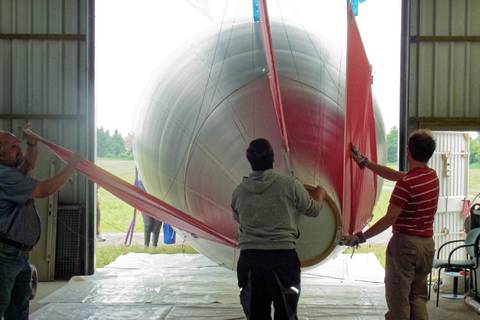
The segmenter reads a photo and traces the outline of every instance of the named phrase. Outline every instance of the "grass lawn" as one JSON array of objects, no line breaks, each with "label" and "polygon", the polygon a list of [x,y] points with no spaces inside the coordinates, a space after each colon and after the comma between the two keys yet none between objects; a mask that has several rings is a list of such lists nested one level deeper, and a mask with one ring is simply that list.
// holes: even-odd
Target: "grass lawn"
[{"label": "grass lawn", "polygon": [[480,193],[480,166],[471,166],[469,172],[469,179],[468,186],[469,194],[471,195],[475,195],[479,193]]},{"label": "grass lawn", "polygon": [[[355,249],[355,253],[374,253],[377,258],[384,269],[386,267],[385,266],[386,245],[374,244],[362,244],[357,248]],[[352,254],[353,250],[353,248],[348,248],[342,253],[347,254]]]},{"label": "grass lawn", "polygon": [[189,254],[193,253],[197,253],[193,248],[187,245],[181,245],[179,244],[177,245],[160,246],[156,248],[145,248],[142,246],[137,245],[128,247],[121,245],[113,245],[97,246],[96,251],[96,267],[101,268],[113,261],[119,256],[131,252],[139,253],[160,254],[187,253]]},{"label": "grass lawn", "polygon": [[[100,228],[101,233],[126,233],[131,222],[134,210],[132,207],[103,189],[99,189],[99,199],[101,215]],[[147,248],[137,245],[127,247],[122,244],[117,245],[98,245],[96,248],[96,267],[99,268],[103,267],[111,262],[121,255],[130,252],[155,254],[164,253],[197,253],[194,249],[187,245],[172,245],[160,246],[157,248]],[[97,159],[96,164],[106,170],[130,183],[134,183],[135,171],[134,161],[130,160]],[[134,232],[143,232],[143,222],[141,217],[138,213]]]},{"label": "grass lawn", "polygon": [[372,225],[377,221],[383,216],[384,216],[388,208],[389,202],[390,197],[393,190],[393,187],[390,188],[384,187],[374,207],[373,212],[373,216],[371,222],[368,224]]},{"label": "grass lawn", "polygon": [[[101,216],[100,217],[100,233],[126,233],[132,220],[134,209],[130,206],[107,191],[103,189],[99,189],[99,199]],[[133,160],[121,160],[97,159],[97,165],[128,182],[133,184],[135,175],[135,165]],[[135,230],[135,232],[143,232],[143,222],[141,217],[137,215]]]}]

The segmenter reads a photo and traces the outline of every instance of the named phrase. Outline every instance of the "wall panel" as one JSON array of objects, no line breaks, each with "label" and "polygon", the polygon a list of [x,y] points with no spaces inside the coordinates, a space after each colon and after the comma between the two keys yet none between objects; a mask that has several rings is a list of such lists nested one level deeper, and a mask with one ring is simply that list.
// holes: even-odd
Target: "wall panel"
[{"label": "wall panel", "polygon": [[[93,20],[94,0],[0,0],[0,129],[13,131],[17,135],[21,135],[20,128],[27,119],[31,120],[33,130],[66,147],[80,152],[88,159],[93,160],[95,156],[95,133],[93,93]],[[78,236],[91,241],[82,247],[93,250],[94,202],[94,187],[81,175],[76,175],[71,183],[67,184],[58,195],[58,203],[78,204],[85,208],[84,223],[88,226],[86,233]],[[59,169],[63,166],[60,161],[56,161],[52,171],[52,161],[46,158],[39,161],[38,176],[45,177]],[[85,260],[85,272],[89,273],[93,272],[93,252]],[[39,267],[41,279],[50,279],[52,272],[49,268]],[[34,254],[34,258],[49,256],[43,252]],[[43,250],[49,246],[43,243],[38,250]],[[49,208],[44,203],[39,203],[39,208]],[[40,242],[48,241],[44,233]],[[46,216],[49,212],[40,212],[40,216]],[[45,157],[54,157],[46,152]]]},{"label": "wall panel", "polygon": [[406,2],[409,6],[409,24],[405,26],[409,29],[407,42],[408,66],[407,103],[404,107],[407,111],[410,130],[416,127],[427,126],[444,129],[476,129],[480,124],[480,18],[480,1],[472,0],[411,0]]}]

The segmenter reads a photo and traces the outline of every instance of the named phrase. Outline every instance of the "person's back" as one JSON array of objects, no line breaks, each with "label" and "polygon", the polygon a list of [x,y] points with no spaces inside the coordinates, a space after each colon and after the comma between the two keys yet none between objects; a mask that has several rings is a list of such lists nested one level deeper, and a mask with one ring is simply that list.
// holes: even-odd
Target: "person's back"
[{"label": "person's back", "polygon": [[241,226],[239,240],[240,249],[294,249],[299,233],[297,223],[299,214],[304,214],[308,216],[317,216],[319,212],[319,204],[310,197],[300,182],[292,177],[283,176],[270,169],[269,170],[252,172],[233,192],[232,201],[235,217]]},{"label": "person's back", "polygon": [[302,184],[294,178],[283,176],[273,171],[274,154],[269,142],[264,139],[256,139],[251,142],[247,151],[247,158],[251,165],[253,172],[233,191],[231,203],[234,217],[239,224],[239,245],[241,250],[237,268],[238,285],[240,289],[240,300],[247,319],[271,319],[271,306],[272,302],[275,309],[275,319],[296,319],[296,312],[300,291],[300,263],[295,247],[299,234],[297,222],[300,214],[311,216],[316,216],[320,213],[321,205],[325,196],[325,191],[318,186],[315,190],[316,201],[312,199]]},{"label": "person's back", "polygon": [[437,209],[439,190],[439,182],[436,172],[427,165],[436,148],[436,142],[429,130],[420,129],[413,131],[408,140],[407,156],[409,172],[400,172],[379,164],[372,162],[358,151],[355,146],[352,146],[352,157],[362,169],[366,167],[382,177],[396,182],[386,214],[364,232],[361,231],[351,236],[344,237],[343,243],[349,246],[354,246],[364,242],[392,226],[393,234],[387,246],[385,273],[385,294],[388,310],[384,318],[388,320],[399,319],[427,319],[428,315],[426,306],[427,298],[427,275],[431,272],[435,248],[433,236],[433,220]]},{"label": "person's back", "polygon": [[418,167],[408,171],[402,179],[398,181],[392,194],[390,202],[398,206],[404,208],[392,227],[393,233],[402,233],[414,236],[429,237],[433,237],[433,226],[434,216],[437,210],[439,191],[439,181],[435,170],[428,167]]}]

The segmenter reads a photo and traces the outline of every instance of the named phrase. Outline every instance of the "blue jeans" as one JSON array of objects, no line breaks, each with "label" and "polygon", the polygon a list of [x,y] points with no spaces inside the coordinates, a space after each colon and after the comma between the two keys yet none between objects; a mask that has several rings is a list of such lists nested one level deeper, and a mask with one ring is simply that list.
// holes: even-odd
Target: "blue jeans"
[{"label": "blue jeans", "polygon": [[28,320],[29,312],[29,299],[31,292],[31,271],[27,256],[22,252],[16,248],[0,244],[0,320],[3,315],[5,320]]}]

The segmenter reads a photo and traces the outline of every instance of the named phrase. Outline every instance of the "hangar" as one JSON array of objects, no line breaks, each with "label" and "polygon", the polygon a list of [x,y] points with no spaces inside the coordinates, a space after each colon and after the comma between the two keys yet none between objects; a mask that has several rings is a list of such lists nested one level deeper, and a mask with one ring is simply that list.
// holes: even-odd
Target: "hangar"
[{"label": "hangar", "polygon": [[[83,153],[88,160],[95,161],[95,118],[94,85],[95,64],[94,49],[95,24],[94,20],[95,0],[22,1],[4,0],[0,4],[0,33],[2,88],[0,92],[2,129],[17,132],[26,119],[30,120],[35,131],[59,144]],[[480,102],[479,41],[480,27],[474,18],[480,13],[480,5],[475,1],[415,1],[403,0],[402,5],[402,34],[400,146],[404,146],[408,135],[413,129],[425,127],[438,130],[477,130],[480,126]],[[40,280],[50,281],[63,276],[62,272],[72,275],[86,275],[94,273],[94,240],[95,192],[94,185],[79,175],[56,196],[36,202],[41,217],[43,233],[40,241],[32,255],[32,259],[38,267]],[[41,151],[36,174],[40,177],[48,177],[60,167],[60,161]],[[80,236],[75,239],[64,239],[66,230],[55,223],[62,219],[75,228]],[[400,149],[401,168],[406,169],[405,150]]]}]

